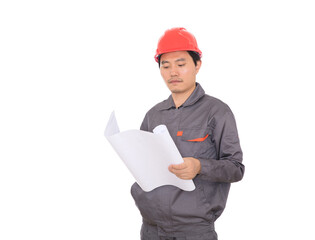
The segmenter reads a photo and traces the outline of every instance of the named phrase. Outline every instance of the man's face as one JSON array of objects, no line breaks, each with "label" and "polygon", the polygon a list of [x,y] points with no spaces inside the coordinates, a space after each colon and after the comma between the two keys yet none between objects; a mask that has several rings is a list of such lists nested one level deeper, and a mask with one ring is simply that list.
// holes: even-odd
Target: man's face
[{"label": "man's face", "polygon": [[162,54],[160,61],[161,65],[160,66],[160,72],[166,84],[172,93],[177,94],[192,92],[195,87],[196,78],[196,74],[197,74],[201,66],[201,61],[197,61],[196,67],[192,58],[187,51],[176,51],[178,52],[173,52]]}]

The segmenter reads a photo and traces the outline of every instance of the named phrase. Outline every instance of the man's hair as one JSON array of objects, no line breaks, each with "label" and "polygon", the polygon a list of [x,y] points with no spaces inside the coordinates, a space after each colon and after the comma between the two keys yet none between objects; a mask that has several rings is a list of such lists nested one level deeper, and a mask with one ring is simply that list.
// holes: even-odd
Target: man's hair
[{"label": "man's hair", "polygon": [[[197,65],[197,61],[200,61],[200,57],[198,53],[194,51],[187,51],[192,58],[195,65],[195,66]],[[162,54],[158,56],[158,63],[160,69],[160,59],[162,55]]]}]

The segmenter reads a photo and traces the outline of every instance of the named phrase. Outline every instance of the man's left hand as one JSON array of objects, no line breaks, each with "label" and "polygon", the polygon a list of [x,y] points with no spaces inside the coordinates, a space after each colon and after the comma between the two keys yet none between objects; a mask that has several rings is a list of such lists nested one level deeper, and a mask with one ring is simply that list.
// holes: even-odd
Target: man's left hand
[{"label": "man's left hand", "polygon": [[183,158],[184,162],[184,163],[174,165],[174,164],[169,166],[169,171],[176,175],[177,177],[185,180],[189,180],[193,179],[196,175],[200,173],[201,167],[200,161],[198,159],[191,157],[185,157],[187,158]]}]

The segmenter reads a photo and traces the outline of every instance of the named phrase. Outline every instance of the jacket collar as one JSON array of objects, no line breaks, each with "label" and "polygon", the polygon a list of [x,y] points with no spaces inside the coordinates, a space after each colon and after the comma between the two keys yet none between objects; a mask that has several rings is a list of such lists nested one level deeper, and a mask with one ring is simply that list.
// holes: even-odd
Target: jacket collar
[{"label": "jacket collar", "polygon": [[[193,92],[188,98],[180,107],[185,107],[190,106],[194,104],[201,98],[205,95],[205,92],[199,83],[196,83],[196,87]],[[166,100],[162,102],[159,108],[159,110],[166,110],[172,108],[176,108],[175,104],[173,100],[172,95],[170,95]]]}]

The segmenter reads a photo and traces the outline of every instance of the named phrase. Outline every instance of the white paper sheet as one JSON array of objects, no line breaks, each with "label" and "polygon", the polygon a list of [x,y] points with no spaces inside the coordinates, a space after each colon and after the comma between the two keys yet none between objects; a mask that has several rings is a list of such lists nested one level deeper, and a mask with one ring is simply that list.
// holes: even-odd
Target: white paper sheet
[{"label": "white paper sheet", "polygon": [[168,166],[172,164],[178,164],[184,162],[165,125],[158,125],[153,131],[154,133],[138,130],[129,130],[120,133],[114,112],[112,112],[104,133],[105,136],[132,174],[142,189],[147,192],[164,185],[173,185],[186,191],[191,191],[195,189],[195,186],[192,180],[183,180],[177,177],[168,170]]}]

